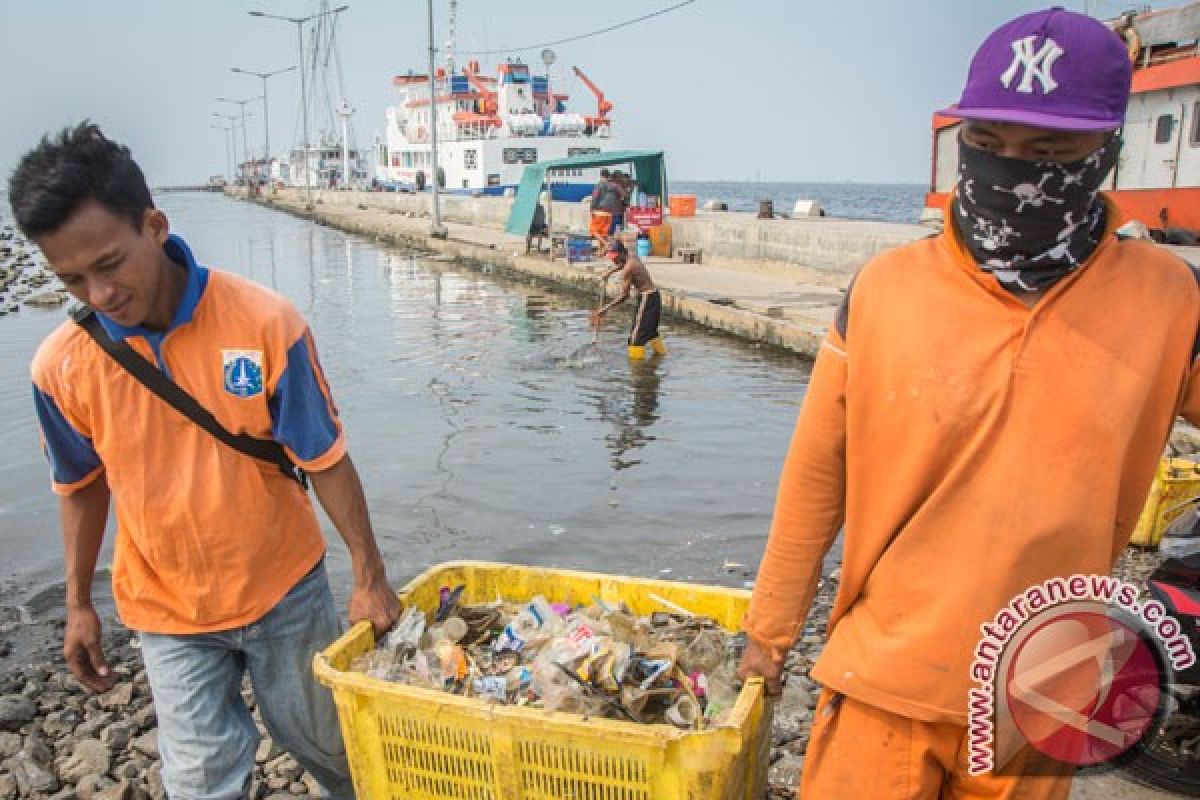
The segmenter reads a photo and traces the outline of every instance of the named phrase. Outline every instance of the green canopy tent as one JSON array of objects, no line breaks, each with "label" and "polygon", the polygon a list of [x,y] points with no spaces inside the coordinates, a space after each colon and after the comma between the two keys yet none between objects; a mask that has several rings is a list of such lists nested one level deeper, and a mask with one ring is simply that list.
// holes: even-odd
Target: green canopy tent
[{"label": "green canopy tent", "polygon": [[631,164],[633,176],[641,190],[648,194],[660,197],[665,206],[667,194],[667,182],[664,155],[663,151],[614,151],[610,152],[582,155],[537,163],[525,167],[506,228],[507,233],[523,236],[527,235],[532,225],[539,197],[547,178],[547,172],[551,170],[586,169],[621,164]]}]

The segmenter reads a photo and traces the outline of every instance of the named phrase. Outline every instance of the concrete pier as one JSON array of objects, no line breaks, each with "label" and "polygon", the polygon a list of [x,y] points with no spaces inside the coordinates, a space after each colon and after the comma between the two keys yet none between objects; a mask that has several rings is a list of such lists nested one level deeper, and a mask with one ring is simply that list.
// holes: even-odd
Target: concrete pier
[{"label": "concrete pier", "polygon": [[[851,277],[861,265],[878,251],[931,234],[922,226],[831,219],[759,220],[745,213],[703,212],[692,218],[670,219],[674,247],[699,247],[704,254],[701,264],[686,264],[674,259],[651,257],[645,260],[663,295],[664,313],[730,334],[813,357]],[[342,191],[314,191],[312,212],[306,211],[303,191],[285,189],[256,199],[261,203],[357,234],[434,251],[468,263],[533,277],[597,297],[605,261],[575,264],[525,252],[524,238],[503,233],[512,202],[509,198],[450,196],[442,197],[442,219],[450,234],[445,240],[430,236],[431,196],[410,194]],[[586,233],[589,213],[581,204],[554,203],[554,228]]]},{"label": "concrete pier", "polygon": [[[669,219],[675,247],[701,247],[703,264],[685,264],[673,259],[650,257],[646,262],[662,294],[665,314],[742,338],[774,346],[814,358],[847,284],[860,266],[881,250],[930,235],[935,231],[924,226],[823,218],[758,220],[748,213],[700,212],[695,218]],[[254,201],[360,235],[441,253],[471,266],[536,278],[598,299],[604,260],[575,265],[536,254],[525,255],[525,239],[503,233],[512,200],[507,198],[443,196],[442,217],[450,235],[442,240],[429,235],[432,200],[429,195],[343,191],[315,191],[312,212],[306,210],[303,190],[283,189]],[[589,214],[581,204],[554,203],[554,226],[585,233]],[[1171,443],[1181,453],[1200,453],[1200,432],[1179,419]],[[1193,264],[1200,264],[1200,247],[1169,248]],[[245,199],[245,192],[227,188],[227,193]]]}]

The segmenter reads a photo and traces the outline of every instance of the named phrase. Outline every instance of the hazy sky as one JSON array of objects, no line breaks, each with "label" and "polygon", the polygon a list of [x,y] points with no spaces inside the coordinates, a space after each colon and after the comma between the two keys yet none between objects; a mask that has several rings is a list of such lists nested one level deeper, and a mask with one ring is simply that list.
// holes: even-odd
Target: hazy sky
[{"label": "hazy sky", "polygon": [[[570,110],[594,114],[594,98],[569,70],[579,64],[613,101],[616,131],[625,147],[666,149],[670,173],[677,179],[927,182],[929,172],[931,112],[957,99],[971,53],[986,33],[1008,18],[1048,4],[1029,0],[698,0],[682,9],[620,31],[560,46],[551,75],[557,90],[571,93]],[[4,182],[18,157],[45,132],[89,116],[111,136],[129,144],[153,185],[193,183],[225,170],[224,132],[212,129],[214,111],[237,112],[215,97],[248,98],[261,94],[261,80],[231,73],[230,66],[267,72],[297,63],[296,26],[248,16],[249,9],[300,17],[317,10],[317,0],[0,0],[0,100],[4,109],[0,133],[0,183]],[[393,101],[392,75],[423,69],[427,56],[425,0],[345,0],[350,6],[338,22],[341,57],[358,143],[367,144],[382,127],[384,107]],[[458,50],[515,48],[573,36],[671,5],[679,0],[459,0]],[[272,151],[298,140],[299,76],[295,72],[270,79]],[[261,102],[248,104],[250,145],[261,151],[263,138]],[[448,2],[434,2],[438,42],[445,41]],[[1124,3],[1090,0],[1092,13],[1111,17]],[[541,71],[540,49],[516,53]],[[497,56],[485,56],[484,69],[493,74]],[[1063,4],[1082,11],[1082,0]]]}]

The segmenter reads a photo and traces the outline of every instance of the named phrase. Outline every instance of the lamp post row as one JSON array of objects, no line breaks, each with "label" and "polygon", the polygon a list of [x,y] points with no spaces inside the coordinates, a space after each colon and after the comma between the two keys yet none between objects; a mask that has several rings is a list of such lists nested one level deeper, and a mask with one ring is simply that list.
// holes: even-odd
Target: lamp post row
[{"label": "lamp post row", "polygon": [[[303,25],[312,20],[325,16],[335,15],[348,9],[349,5],[343,5],[336,8],[303,17],[288,17],[257,11],[248,12],[251,16],[288,22],[295,25],[297,30],[302,97],[303,137],[303,164],[306,192],[306,203],[310,208],[312,204],[312,196],[311,173],[309,161],[309,138],[306,69],[303,38]],[[266,92],[266,78],[264,78],[264,103]],[[234,69],[238,72],[246,72],[242,70]]]},{"label": "lamp post row", "polygon": [[297,69],[295,65],[266,73],[247,70],[237,67],[232,67],[231,72],[261,78],[263,86],[263,92],[261,96],[263,101],[264,129],[264,157],[269,180],[271,163],[269,129],[268,78]]},{"label": "lamp post row", "polygon": [[[239,124],[239,114],[223,114],[219,112],[212,112],[212,116],[228,121],[228,126],[211,126],[224,130],[228,133],[231,140],[227,142],[227,159],[237,162],[237,139],[236,134]],[[246,112],[240,123],[243,133],[243,142],[245,139],[245,116],[252,116],[252,112]],[[230,167],[227,172],[232,180],[234,176],[234,170]]]}]

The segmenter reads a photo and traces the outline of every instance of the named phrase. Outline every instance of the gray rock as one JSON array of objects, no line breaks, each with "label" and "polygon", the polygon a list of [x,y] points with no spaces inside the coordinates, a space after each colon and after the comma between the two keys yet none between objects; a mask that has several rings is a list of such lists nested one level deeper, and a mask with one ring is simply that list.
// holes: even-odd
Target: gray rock
[{"label": "gray rock", "polygon": [[15,777],[10,773],[6,771],[0,771],[0,800],[14,800],[17,796],[18,787]]},{"label": "gray rock", "polygon": [[132,761],[128,761],[120,764],[112,770],[112,775],[118,779],[126,779],[133,783],[142,771],[141,767]]},{"label": "gray rock", "polygon": [[157,730],[155,729],[133,739],[131,743],[134,750],[157,760],[160,756]]},{"label": "gray rock", "polygon": [[14,731],[33,720],[37,713],[37,705],[26,696],[9,696],[0,698],[0,730],[7,731]]},{"label": "gray rock", "polygon": [[141,781],[151,798],[158,800],[166,797],[161,778],[161,765],[156,763],[143,771]]},{"label": "gray rock", "polygon": [[811,694],[796,682],[788,682],[776,707],[773,722],[773,740],[779,745],[788,743],[800,736],[806,734],[811,724],[812,712],[809,706],[813,699]]},{"label": "gray rock", "polygon": [[298,781],[294,781],[287,787],[290,794],[298,796],[306,793],[306,787],[304,783]]},{"label": "gray rock", "polygon": [[97,793],[112,786],[115,782],[104,775],[88,775],[79,780],[75,788],[79,800],[93,800]]},{"label": "gray rock", "polygon": [[93,796],[92,800],[130,800],[132,789],[130,783],[123,779],[97,792]]},{"label": "gray rock", "polygon": [[816,707],[816,694],[813,690],[811,682],[803,678],[799,678],[795,681],[789,682],[789,685],[784,688],[782,702],[786,704],[790,703],[812,712]]},{"label": "gray rock", "polygon": [[26,298],[24,302],[26,305],[38,307],[55,307],[64,303],[68,298],[67,293],[53,290],[48,290],[35,293]]},{"label": "gray rock", "polygon": [[108,747],[102,742],[96,739],[85,739],[74,745],[68,758],[64,760],[59,769],[60,777],[67,782],[76,783],[91,774],[104,774],[110,769],[112,761],[111,753]]},{"label": "gray rock", "polygon": [[804,761],[804,757],[786,754],[768,768],[768,782],[773,785],[792,787],[798,787]]},{"label": "gray rock", "polygon": [[146,730],[155,726],[157,721],[155,709],[152,705],[147,705],[134,714],[133,720],[139,730]]},{"label": "gray rock", "polygon": [[9,761],[13,775],[18,785],[18,795],[27,796],[35,793],[52,794],[60,788],[60,781],[51,769],[39,763],[28,752],[22,752]]},{"label": "gray rock", "polygon": [[[104,741],[102,730],[115,720],[115,715],[109,712],[92,712],[86,716],[83,722],[79,724],[75,730],[75,735],[84,738],[96,738],[97,734],[100,734],[99,738]],[[115,745],[111,742],[105,742],[115,749],[123,748],[125,744]]]},{"label": "gray rock", "polygon": [[134,689],[133,683],[127,681],[119,684],[104,694],[99,699],[99,703],[102,708],[109,710],[118,711],[129,705],[133,699]]},{"label": "gray rock", "polygon": [[44,714],[62,709],[65,705],[65,695],[59,691],[49,691],[37,698],[38,707],[40,712]]},{"label": "gray rock", "polygon": [[131,720],[121,720],[110,725],[102,730],[100,734],[100,740],[108,745],[114,750],[124,750],[139,730],[135,722]]},{"label": "gray rock", "polygon": [[76,730],[85,717],[79,710],[69,708],[48,713],[42,721],[42,730],[49,735],[59,737]]},{"label": "gray rock", "polygon": [[22,744],[22,740],[20,735],[12,732],[0,732],[0,760],[6,759],[17,754],[21,750]]},{"label": "gray rock", "polygon": [[26,739],[22,749],[22,753],[28,756],[34,761],[40,765],[50,765],[54,757],[54,751],[46,744],[42,738],[35,734],[30,734]]}]

